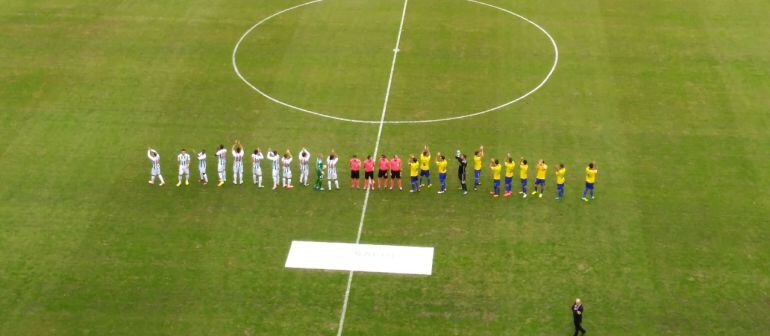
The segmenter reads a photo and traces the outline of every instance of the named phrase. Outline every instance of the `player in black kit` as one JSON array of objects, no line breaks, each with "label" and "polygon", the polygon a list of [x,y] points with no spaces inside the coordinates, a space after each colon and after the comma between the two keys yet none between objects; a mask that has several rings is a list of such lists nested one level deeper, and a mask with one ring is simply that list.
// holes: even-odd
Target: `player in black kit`
[{"label": "player in black kit", "polygon": [[467,163],[466,156],[457,150],[456,154],[456,158],[459,164],[458,169],[458,177],[460,181],[462,189],[464,195],[468,193],[466,179]]}]

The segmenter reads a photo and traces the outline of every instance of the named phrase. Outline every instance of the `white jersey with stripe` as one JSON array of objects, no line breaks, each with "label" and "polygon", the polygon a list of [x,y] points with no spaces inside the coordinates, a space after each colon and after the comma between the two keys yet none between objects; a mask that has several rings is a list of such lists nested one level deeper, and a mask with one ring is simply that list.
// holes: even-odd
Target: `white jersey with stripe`
[{"label": "white jersey with stripe", "polygon": [[339,159],[338,157],[333,158],[329,157],[328,157],[326,162],[327,166],[327,170],[331,172],[332,171],[336,171],[337,168],[336,165]]},{"label": "white jersey with stripe", "polygon": [[177,158],[180,168],[188,168],[190,163],[191,158],[189,154],[187,153],[180,153]]},{"label": "white jersey with stripe", "polygon": [[238,166],[238,167],[242,166],[243,162],[244,153],[242,150],[240,151],[233,150],[232,153],[234,160],[234,166]]},{"label": "white jersey with stripe", "polygon": [[199,169],[205,171],[206,169],[206,154],[201,152],[197,154],[198,164]]},{"label": "white jersey with stripe", "polygon": [[[154,169],[160,169],[160,157],[156,150],[150,149],[147,153],[148,158],[151,160],[153,170]],[[153,157],[152,153],[153,154],[155,155]]]},{"label": "white jersey with stripe", "polygon": [[227,152],[226,149],[221,149],[216,152],[216,154],[218,162],[218,166],[222,168],[226,165],[226,156]]},{"label": "white jersey with stripe", "polygon": [[272,152],[268,152],[267,157],[268,159],[272,161],[272,169],[275,173],[276,172],[280,170],[280,161],[279,163],[280,156]]}]

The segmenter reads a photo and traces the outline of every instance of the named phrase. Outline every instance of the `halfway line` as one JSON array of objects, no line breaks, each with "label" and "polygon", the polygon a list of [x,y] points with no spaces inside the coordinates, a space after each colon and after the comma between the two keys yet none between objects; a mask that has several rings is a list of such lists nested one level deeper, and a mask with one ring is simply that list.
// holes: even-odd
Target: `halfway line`
[{"label": "halfway line", "polygon": [[[377,159],[378,150],[386,114],[396,61],[402,32],[407,8],[408,0],[404,0],[404,4],[396,42],[393,56],[382,110],[374,149],[373,158]],[[352,281],[354,272],[350,270],[345,292],[341,314],[337,335],[340,336],[342,335]],[[367,188],[365,193],[365,197],[356,238],[356,244],[360,243],[361,236],[369,197],[371,189]]]}]

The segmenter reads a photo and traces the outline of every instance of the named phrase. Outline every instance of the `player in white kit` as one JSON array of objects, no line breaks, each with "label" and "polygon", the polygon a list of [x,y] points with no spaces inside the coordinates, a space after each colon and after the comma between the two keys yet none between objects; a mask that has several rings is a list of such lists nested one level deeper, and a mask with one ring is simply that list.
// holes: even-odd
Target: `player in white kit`
[{"label": "player in white kit", "polygon": [[234,175],[233,184],[243,184],[243,162],[244,152],[243,147],[237,139],[235,143],[232,147],[232,153],[234,161],[233,164],[233,173]]},{"label": "player in white kit", "polygon": [[267,159],[272,161],[272,170],[273,190],[277,189],[280,179],[279,175],[280,167],[280,155],[278,155],[277,151],[268,148]]},{"label": "player in white kit", "polygon": [[147,156],[152,163],[151,173],[151,177],[148,184],[154,184],[154,181],[157,175],[158,179],[159,177],[160,182],[159,187],[165,184],[164,180],[161,174],[160,165],[160,157],[158,152],[152,148],[148,148]]},{"label": "player in white kit", "polygon": [[335,188],[338,190],[340,189],[337,177],[337,163],[339,159],[335,153],[333,149],[328,157],[326,161],[327,169],[327,176],[328,190],[332,191],[332,181],[334,181]]},{"label": "player in white kit", "polygon": [[182,149],[178,155],[177,159],[179,167],[178,176],[178,182],[176,186],[180,187],[182,183],[182,178],[184,174],[185,177],[185,185],[189,185],[189,167],[191,159],[190,155],[187,153],[186,149]]},{"label": "player in white kit", "polygon": [[310,153],[306,148],[302,148],[299,155],[300,178],[299,180],[302,185],[307,186],[309,185],[308,181],[309,173],[309,167]]},{"label": "player in white kit", "polygon": [[263,187],[262,182],[262,172],[260,162],[264,157],[259,148],[254,150],[253,155],[251,155],[253,167],[252,171],[253,179],[253,183],[258,185],[259,189]]},{"label": "player in white kit", "polygon": [[200,182],[204,184],[204,185],[208,183],[208,180],[206,172],[207,167],[206,160],[206,151],[202,150],[196,154],[198,162],[198,168],[200,176]]},{"label": "player in white kit", "polygon": [[217,169],[219,178],[219,182],[217,186],[221,187],[225,183],[226,179],[226,163],[227,151],[221,143],[218,148],[216,153],[217,161]]},{"label": "player in white kit", "polygon": [[282,171],[283,181],[282,186],[285,188],[293,188],[293,185],[291,184],[292,174],[290,165],[293,159],[293,158],[289,150],[287,149],[284,155],[281,159]]}]

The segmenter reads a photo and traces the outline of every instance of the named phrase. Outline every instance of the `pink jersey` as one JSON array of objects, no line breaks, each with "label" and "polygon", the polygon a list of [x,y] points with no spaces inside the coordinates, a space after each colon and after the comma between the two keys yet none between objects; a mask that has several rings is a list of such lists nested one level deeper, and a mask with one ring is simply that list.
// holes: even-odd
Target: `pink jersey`
[{"label": "pink jersey", "polygon": [[389,160],[385,158],[381,158],[379,161],[379,170],[386,171],[389,169],[390,164]]},{"label": "pink jersey", "polygon": [[350,169],[353,171],[359,171],[360,169],[361,162],[359,159],[355,158],[354,158],[349,161]]},{"label": "pink jersey", "polygon": [[375,163],[374,160],[370,159],[364,161],[364,164],[365,172],[373,172]]},{"label": "pink jersey", "polygon": [[400,171],[401,169],[401,161],[399,158],[395,158],[390,160],[390,167],[391,171]]}]

